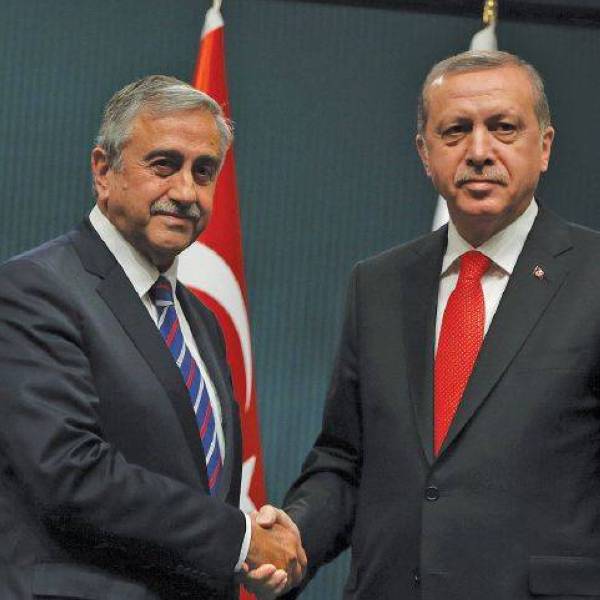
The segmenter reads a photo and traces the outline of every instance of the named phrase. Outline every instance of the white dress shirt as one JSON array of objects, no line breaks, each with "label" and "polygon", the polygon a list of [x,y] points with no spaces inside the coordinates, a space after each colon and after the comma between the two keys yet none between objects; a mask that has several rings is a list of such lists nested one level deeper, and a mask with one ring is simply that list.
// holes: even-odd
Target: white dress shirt
[{"label": "white dress shirt", "polygon": [[444,311],[449,298],[458,281],[460,265],[459,257],[470,250],[476,250],[487,256],[491,261],[490,267],[482,277],[481,281],[484,298],[485,312],[484,337],[487,332],[497,309],[509,279],[536,217],[538,213],[538,207],[536,202],[533,198],[526,210],[513,222],[490,238],[479,247],[475,248],[462,238],[450,219],[448,226],[448,244],[443,260],[439,286],[436,325],[436,351],[438,343]]},{"label": "white dress shirt", "polygon": [[[99,209],[96,205],[89,215],[91,224],[120,265],[133,286],[144,306],[156,325],[158,320],[158,312],[149,295],[150,289],[161,274],[142,254],[133,247]],[[200,370],[206,386],[215,420],[216,433],[222,459],[224,462],[226,449],[222,421],[222,413],[218,395],[204,363],[200,357],[196,343],[190,329],[188,322],[175,293],[176,287],[178,261],[177,257],[170,268],[162,273],[170,282],[173,290],[175,308],[185,343]],[[250,543],[251,527],[249,516],[245,514],[246,520],[246,531],[240,554],[240,558],[234,570],[238,572],[246,558]]]}]

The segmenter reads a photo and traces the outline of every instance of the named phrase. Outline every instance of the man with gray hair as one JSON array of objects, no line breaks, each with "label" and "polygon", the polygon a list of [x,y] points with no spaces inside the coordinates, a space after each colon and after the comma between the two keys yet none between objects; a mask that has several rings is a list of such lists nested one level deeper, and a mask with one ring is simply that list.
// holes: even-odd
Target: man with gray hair
[{"label": "man with gray hair", "polygon": [[210,218],[216,181],[233,133],[218,104],[211,97],[172,77],[150,76],[126,86],[109,100],[91,160],[96,204],[86,221],[70,233],[10,260],[0,267],[0,593],[2,600],[45,598],[172,600],[183,598],[232,600],[238,596],[236,578],[261,591],[276,592],[300,580],[306,561],[297,530],[289,520],[276,529],[262,529],[254,516],[240,512],[241,440],[238,407],[233,396],[222,334],[213,315],[177,281],[177,255],[194,241]]},{"label": "man with gray hair", "polygon": [[[427,174],[448,204],[450,223],[437,231],[358,264],[352,275],[340,344],[320,434],[283,506],[299,527],[308,558],[309,575],[350,545],[352,553],[351,571],[342,597],[348,600],[524,600],[540,596],[565,600],[583,597],[600,598],[600,376],[600,297],[595,286],[600,279],[600,234],[562,221],[534,197],[540,174],[547,171],[554,134],[541,78],[531,66],[511,54],[467,52],[436,64],[423,85],[416,144]],[[264,507],[261,522],[277,523],[284,515],[272,507]]]}]

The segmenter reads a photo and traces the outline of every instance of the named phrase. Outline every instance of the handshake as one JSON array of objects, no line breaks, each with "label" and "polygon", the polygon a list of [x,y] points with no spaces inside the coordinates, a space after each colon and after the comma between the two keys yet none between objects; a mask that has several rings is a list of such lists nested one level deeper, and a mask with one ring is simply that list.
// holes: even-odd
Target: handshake
[{"label": "handshake", "polygon": [[301,542],[299,530],[290,517],[282,510],[266,504],[260,510],[251,514],[251,541],[247,556],[238,580],[248,591],[256,595],[259,600],[270,600],[286,592],[300,583],[306,572],[307,558]]}]

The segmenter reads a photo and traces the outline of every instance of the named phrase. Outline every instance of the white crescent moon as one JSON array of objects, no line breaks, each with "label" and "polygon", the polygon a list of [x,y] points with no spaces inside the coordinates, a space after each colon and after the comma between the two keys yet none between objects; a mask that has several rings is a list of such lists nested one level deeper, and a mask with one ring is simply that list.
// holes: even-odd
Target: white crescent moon
[{"label": "white crescent moon", "polygon": [[232,270],[219,254],[209,247],[199,242],[195,242],[179,255],[178,268],[178,277],[185,285],[193,287],[207,294],[219,303],[230,316],[240,341],[244,366],[246,385],[246,391],[245,412],[250,408],[253,373],[249,322],[244,298],[237,280]]}]

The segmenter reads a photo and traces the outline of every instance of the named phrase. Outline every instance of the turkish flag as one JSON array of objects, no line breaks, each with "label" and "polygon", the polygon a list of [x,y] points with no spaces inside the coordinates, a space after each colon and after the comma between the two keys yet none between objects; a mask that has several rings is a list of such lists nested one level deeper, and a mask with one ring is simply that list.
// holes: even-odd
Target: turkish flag
[{"label": "turkish flag", "polygon": [[[228,361],[231,369],[234,392],[240,408],[244,451],[240,508],[248,513],[266,503],[266,495],[255,387],[255,383],[247,305],[247,290],[244,272],[239,209],[233,148],[229,148],[216,187],[212,216],[206,229],[192,245],[179,257],[179,277],[216,315],[225,337]],[[218,8],[214,7],[207,12],[192,84],[212,97],[220,104],[227,118],[231,118],[225,68],[224,43],[224,23]],[[243,591],[243,598],[254,598]]]}]

